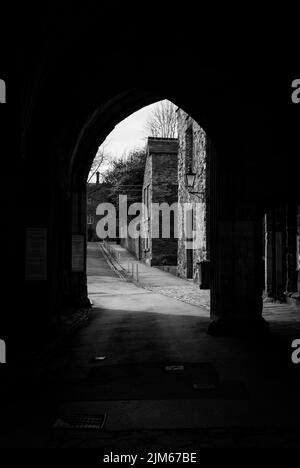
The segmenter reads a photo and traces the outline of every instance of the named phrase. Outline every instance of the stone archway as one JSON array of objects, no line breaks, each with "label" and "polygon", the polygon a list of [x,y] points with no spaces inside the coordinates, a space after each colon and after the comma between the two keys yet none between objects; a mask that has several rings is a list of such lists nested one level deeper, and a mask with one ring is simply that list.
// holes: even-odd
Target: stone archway
[{"label": "stone archway", "polygon": [[[235,150],[230,152],[224,134],[224,126],[221,131],[215,124],[216,147],[219,151],[213,153],[213,158],[210,162],[211,166],[211,182],[210,187],[211,211],[211,276],[212,280],[211,291],[211,317],[212,321],[209,332],[213,334],[232,333],[254,333],[266,330],[266,324],[262,318],[261,261],[261,213],[251,199],[253,191],[241,190],[240,177],[245,177],[246,165],[242,172],[236,164],[238,156]],[[165,96],[134,90],[118,95],[96,111],[78,137],[71,159],[69,168],[70,182],[69,193],[72,209],[72,231],[69,236],[82,236],[82,242],[86,245],[85,213],[86,205],[86,179],[90,164],[98,146],[118,122],[136,110]],[[70,271],[70,295],[77,304],[87,304],[86,263],[84,258],[82,271],[78,272]],[[236,139],[237,147],[240,148],[242,134]],[[215,122],[210,121],[212,129]],[[218,158],[217,153],[223,156]]]},{"label": "stone archway", "polygon": [[[34,82],[28,93],[28,101],[24,111],[22,158],[21,166],[24,170],[18,189],[20,199],[25,192],[26,213],[22,213],[23,239],[27,227],[44,227],[48,234],[48,276],[46,281],[37,283],[23,282],[25,298],[32,311],[32,322],[41,317],[39,304],[47,297],[42,317],[46,324],[54,318],[58,318],[62,307],[70,300],[78,304],[86,300],[85,270],[71,274],[72,234],[82,235],[85,217],[85,183],[87,171],[98,146],[117,123],[139,108],[165,97],[183,109],[203,127],[215,145],[217,154],[212,170],[211,204],[214,215],[211,219],[212,321],[223,331],[264,328],[261,318],[261,217],[269,203],[276,198],[297,199],[296,171],[289,168],[289,176],[283,180],[281,176],[287,157],[284,151],[290,152],[293,158],[297,128],[293,114],[282,131],[283,122],[271,101],[272,91],[266,97],[261,86],[262,80],[270,84],[269,73],[264,70],[245,70],[237,66],[226,70],[216,64],[215,68],[199,67],[191,74],[183,67],[177,67],[178,52],[175,48],[162,58],[148,50],[141,56],[128,49],[125,54],[121,46],[112,52],[105,50],[97,60],[97,41],[86,48],[86,54],[78,55],[76,46],[65,55],[63,48],[57,56],[53,51],[40,67],[40,82]],[[26,262],[24,242],[19,249],[23,270]],[[187,62],[194,60],[193,49],[185,49]],[[277,90],[280,81],[272,80],[272,89]],[[78,38],[80,51],[84,46]],[[93,66],[96,59],[99,67]],[[243,71],[243,82],[239,79]]]}]

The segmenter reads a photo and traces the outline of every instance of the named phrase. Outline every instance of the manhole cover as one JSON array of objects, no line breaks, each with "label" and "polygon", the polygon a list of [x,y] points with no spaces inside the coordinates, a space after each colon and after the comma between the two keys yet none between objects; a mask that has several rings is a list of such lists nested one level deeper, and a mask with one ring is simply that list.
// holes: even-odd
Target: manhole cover
[{"label": "manhole cover", "polygon": [[78,414],[73,414],[57,418],[53,425],[53,429],[67,429],[74,430],[72,429],[89,430],[96,430],[103,429],[107,418],[107,412],[102,415]]}]

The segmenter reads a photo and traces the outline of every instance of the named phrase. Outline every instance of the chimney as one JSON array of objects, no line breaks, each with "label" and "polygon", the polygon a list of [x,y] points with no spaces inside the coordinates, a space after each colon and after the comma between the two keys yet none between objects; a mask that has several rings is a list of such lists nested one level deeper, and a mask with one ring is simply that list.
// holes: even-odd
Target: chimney
[{"label": "chimney", "polygon": [[100,174],[97,170],[96,175],[96,184],[99,184],[99,182],[100,184],[99,179]]}]

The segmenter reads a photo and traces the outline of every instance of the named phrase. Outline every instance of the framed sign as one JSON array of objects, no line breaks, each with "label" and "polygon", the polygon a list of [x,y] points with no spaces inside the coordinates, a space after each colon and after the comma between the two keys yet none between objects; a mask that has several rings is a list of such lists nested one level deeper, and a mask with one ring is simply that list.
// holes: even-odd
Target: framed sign
[{"label": "framed sign", "polygon": [[33,281],[40,281],[47,280],[47,232],[46,228],[28,228],[26,231],[26,267],[25,276],[26,280]]},{"label": "framed sign", "polygon": [[84,270],[84,236],[82,235],[73,235],[72,238],[72,271],[81,272],[85,271]]}]

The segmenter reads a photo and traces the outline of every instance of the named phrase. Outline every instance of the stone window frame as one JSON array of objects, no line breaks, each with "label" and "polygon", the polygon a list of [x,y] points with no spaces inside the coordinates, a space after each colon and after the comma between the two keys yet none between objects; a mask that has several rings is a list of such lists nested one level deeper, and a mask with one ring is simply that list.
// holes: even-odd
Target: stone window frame
[{"label": "stone window frame", "polygon": [[194,167],[194,135],[193,122],[190,122],[186,129],[185,134],[185,158],[186,172],[190,166],[193,171]]}]

